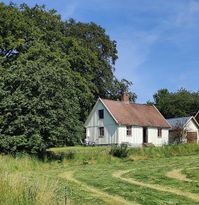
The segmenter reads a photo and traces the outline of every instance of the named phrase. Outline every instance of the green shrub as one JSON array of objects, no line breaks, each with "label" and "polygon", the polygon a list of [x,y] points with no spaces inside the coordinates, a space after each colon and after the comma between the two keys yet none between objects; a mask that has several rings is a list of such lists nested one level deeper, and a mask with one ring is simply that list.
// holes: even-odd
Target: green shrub
[{"label": "green shrub", "polygon": [[37,134],[30,136],[21,135],[19,136],[11,136],[1,135],[0,138],[0,152],[3,153],[15,155],[17,153],[21,152],[25,153],[34,154],[41,152],[43,152],[46,148],[42,140],[40,135],[35,135]]},{"label": "green shrub", "polygon": [[112,146],[110,151],[109,154],[111,154],[113,156],[120,158],[124,158],[128,156],[128,146],[126,144],[122,144],[120,145],[116,145]]},{"label": "green shrub", "polygon": [[83,165],[85,165],[89,164],[89,161],[85,159],[83,159],[82,162]]}]

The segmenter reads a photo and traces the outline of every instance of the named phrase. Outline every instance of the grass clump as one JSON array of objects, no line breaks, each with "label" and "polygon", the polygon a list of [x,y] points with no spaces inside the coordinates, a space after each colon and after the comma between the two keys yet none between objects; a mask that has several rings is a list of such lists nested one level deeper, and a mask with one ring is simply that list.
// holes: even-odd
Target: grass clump
[{"label": "grass clump", "polygon": [[187,178],[195,181],[198,181],[199,184],[199,165],[195,166],[197,167],[192,168],[188,168],[184,170],[182,170],[182,173],[186,175]]},{"label": "grass clump", "polygon": [[116,145],[112,146],[110,151],[109,154],[111,154],[113,156],[120,158],[126,158],[128,155],[128,150],[129,152],[128,147],[126,144],[121,144],[123,145]]}]

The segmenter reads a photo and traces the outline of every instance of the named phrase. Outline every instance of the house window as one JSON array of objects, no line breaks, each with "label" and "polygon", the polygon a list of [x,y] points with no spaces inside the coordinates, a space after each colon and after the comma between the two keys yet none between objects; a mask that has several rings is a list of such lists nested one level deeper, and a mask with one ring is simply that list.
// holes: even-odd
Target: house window
[{"label": "house window", "polygon": [[104,135],[104,127],[99,127],[99,137],[103,137]]},{"label": "house window", "polygon": [[132,126],[126,126],[126,132],[127,136],[131,136],[132,134]]},{"label": "house window", "polygon": [[99,119],[104,119],[104,110],[102,109],[100,110],[98,110]]},{"label": "house window", "polygon": [[160,128],[158,128],[158,137],[162,137],[162,129]]}]

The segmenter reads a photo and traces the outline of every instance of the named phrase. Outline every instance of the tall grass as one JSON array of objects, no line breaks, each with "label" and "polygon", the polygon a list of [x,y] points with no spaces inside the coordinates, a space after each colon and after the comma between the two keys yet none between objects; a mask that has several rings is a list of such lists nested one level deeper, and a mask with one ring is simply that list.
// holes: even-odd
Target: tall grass
[{"label": "tall grass", "polygon": [[[113,158],[109,153],[111,149],[111,147],[104,146],[88,147],[82,147],[76,146],[78,147],[71,147],[53,148],[49,149],[48,151],[52,152],[56,155],[59,156],[63,156],[66,160],[71,161],[72,159],[73,163],[75,161],[85,163],[88,161],[92,161],[98,163],[108,163],[112,160],[114,160]],[[73,157],[72,158],[68,157],[71,156],[72,153]]]},{"label": "tall grass", "polygon": [[[154,147],[132,148],[128,148],[128,157],[132,159],[141,159],[156,158],[160,158],[176,156],[183,156],[190,155],[199,154],[199,144],[182,144],[178,145],[168,145],[161,147]],[[111,149],[111,147],[107,147],[103,146],[99,147],[98,146],[96,147],[74,147],[52,148],[48,150],[52,152],[56,155],[68,159],[68,154],[72,155],[74,156],[70,159],[74,161],[85,160],[95,160],[95,161],[100,163],[104,162],[105,163],[114,160],[109,154]]]},{"label": "tall grass", "polygon": [[178,145],[168,145],[161,147],[151,147],[137,148],[133,148],[129,149],[129,155],[132,159],[134,157],[137,158],[146,158],[144,159],[151,158],[160,158],[176,156],[183,156],[199,154],[199,144],[180,144]]},{"label": "tall grass", "polygon": [[56,193],[59,189],[58,184],[54,182],[52,182],[48,179],[40,176],[36,177],[35,175],[33,178],[33,172],[31,171],[38,170],[42,170],[49,169],[49,164],[45,164],[35,159],[31,159],[31,158],[27,156],[18,158],[14,158],[10,156],[0,156],[0,205],[38,205],[59,204],[59,202],[56,198]]},{"label": "tall grass", "polygon": [[[45,205],[63,204],[64,188],[67,184],[58,177],[57,174],[69,169],[90,169],[90,166],[82,166],[82,164],[92,163],[92,169],[94,168],[93,164],[97,164],[96,169],[103,173],[108,164],[114,171],[116,167],[126,166],[130,166],[136,163],[141,163],[139,162],[125,163],[125,161],[114,157],[109,154],[111,147],[66,147],[64,148],[54,148],[49,150],[56,155],[60,155],[66,157],[61,164],[60,161],[43,162],[34,157],[28,156],[22,156],[18,155],[14,158],[10,156],[0,155],[0,205]],[[161,147],[143,148],[128,148],[128,159],[133,160],[156,158],[162,158],[174,156],[181,156],[199,154],[199,145],[195,144],[185,144],[181,145],[173,145]],[[83,204],[88,204],[88,200],[84,196],[85,194],[90,197],[89,193],[85,193],[71,182],[71,186],[75,189],[69,194],[73,201],[77,202],[77,194],[80,199],[86,202]]]},{"label": "tall grass", "polygon": [[18,174],[14,175],[9,174],[5,173],[0,173],[0,204],[5,205],[35,205],[54,204],[58,204],[60,203],[56,202],[56,197],[55,192],[56,192],[58,188],[56,184],[52,184],[47,180],[41,180],[41,178],[37,180],[31,181]]}]

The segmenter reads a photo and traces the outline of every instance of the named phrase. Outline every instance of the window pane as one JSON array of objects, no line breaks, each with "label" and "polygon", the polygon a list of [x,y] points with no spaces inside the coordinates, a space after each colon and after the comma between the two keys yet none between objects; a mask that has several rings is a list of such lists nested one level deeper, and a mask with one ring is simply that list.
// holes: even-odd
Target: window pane
[{"label": "window pane", "polygon": [[162,135],[162,129],[159,128],[158,131],[158,137],[161,137]]},{"label": "window pane", "polygon": [[99,119],[103,119],[104,117],[104,110],[103,109],[98,111]]},{"label": "window pane", "polygon": [[100,137],[104,136],[104,127],[99,127],[99,135]]},{"label": "window pane", "polygon": [[132,135],[132,127],[130,126],[126,126],[126,133],[129,137],[130,136]]}]

